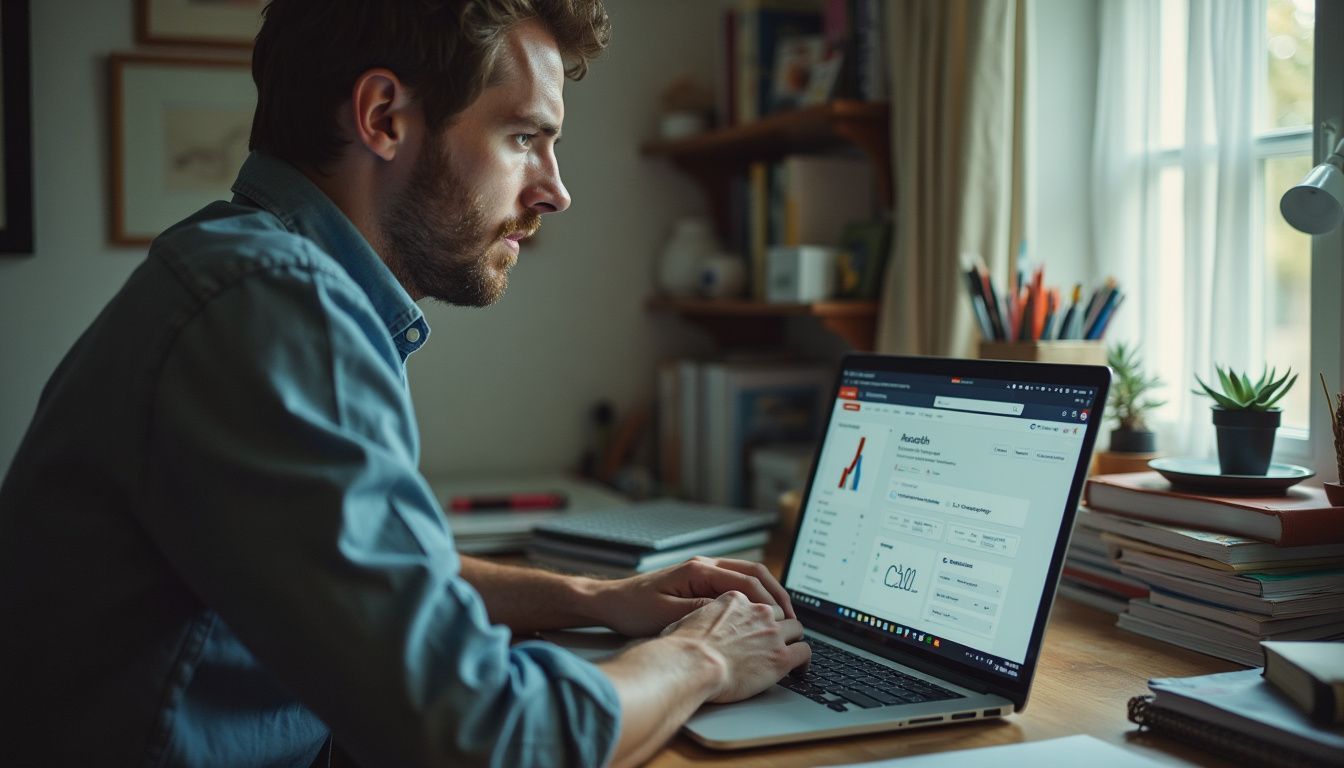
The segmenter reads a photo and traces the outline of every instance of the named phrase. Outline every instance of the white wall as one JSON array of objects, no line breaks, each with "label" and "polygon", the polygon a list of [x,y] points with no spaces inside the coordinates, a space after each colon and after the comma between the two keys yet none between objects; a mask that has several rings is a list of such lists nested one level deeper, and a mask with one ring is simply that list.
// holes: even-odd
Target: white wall
[{"label": "white wall", "polygon": [[[434,334],[410,365],[427,472],[566,468],[575,462],[584,439],[584,415],[595,398],[610,397],[620,407],[652,394],[652,369],[660,350],[699,342],[671,320],[646,316],[641,305],[651,286],[654,254],[672,219],[703,204],[697,189],[665,164],[640,158],[636,146],[653,132],[659,86],[689,68],[708,84],[718,12],[716,3],[668,3],[657,0],[607,0],[614,25],[613,45],[582,82],[567,84],[565,139],[560,149],[562,173],[575,201],[569,213],[548,217],[538,245],[525,249],[505,299],[484,311],[426,306]],[[39,0],[32,3],[34,168],[37,253],[28,259],[0,258],[0,472],[7,470],[45,382],[61,357],[143,257],[143,250],[107,246],[107,53],[134,50],[132,0]]]},{"label": "white wall", "polygon": [[1028,109],[1028,206],[1027,239],[1028,257],[1032,264],[1045,263],[1047,282],[1060,287],[1065,301],[1074,283],[1082,282],[1086,288],[1100,278],[1091,273],[1091,159],[1098,52],[1097,11],[1096,2],[1073,0],[1028,0],[1028,70],[1030,98]]}]

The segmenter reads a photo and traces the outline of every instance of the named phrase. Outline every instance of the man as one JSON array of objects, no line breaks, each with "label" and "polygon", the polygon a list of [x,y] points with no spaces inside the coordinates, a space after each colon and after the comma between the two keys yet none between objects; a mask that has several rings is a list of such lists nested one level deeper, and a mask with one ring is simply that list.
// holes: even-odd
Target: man
[{"label": "man", "polygon": [[[276,0],[269,6],[252,61],[259,92],[250,157],[239,174],[232,203],[215,203],[160,236],[142,265],[66,357],[47,386],[28,434],[0,490],[0,644],[1,743],[15,765],[304,765],[321,761],[330,732],[363,765],[631,764],[647,758],[701,703],[750,697],[810,658],[786,593],[759,565],[702,560],[615,583],[569,578],[457,557],[441,511],[417,471],[418,443],[403,364],[430,332],[414,301],[424,297],[484,306],[500,296],[522,239],[547,215],[569,207],[554,155],[563,119],[562,85],[605,45],[609,23],[599,0],[323,0]],[[601,623],[628,634],[659,636],[597,667],[543,642],[510,643],[512,632]]]}]

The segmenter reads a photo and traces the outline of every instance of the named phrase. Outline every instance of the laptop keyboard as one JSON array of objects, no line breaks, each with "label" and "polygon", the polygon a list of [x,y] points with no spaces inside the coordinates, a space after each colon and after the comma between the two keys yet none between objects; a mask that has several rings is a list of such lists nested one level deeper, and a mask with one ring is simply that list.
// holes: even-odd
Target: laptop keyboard
[{"label": "laptop keyboard", "polygon": [[811,663],[805,671],[801,670],[784,677],[778,684],[836,711],[847,711],[847,705],[852,704],[865,709],[893,705],[954,699],[963,697],[927,681],[903,673],[809,636],[807,640],[812,650]]}]

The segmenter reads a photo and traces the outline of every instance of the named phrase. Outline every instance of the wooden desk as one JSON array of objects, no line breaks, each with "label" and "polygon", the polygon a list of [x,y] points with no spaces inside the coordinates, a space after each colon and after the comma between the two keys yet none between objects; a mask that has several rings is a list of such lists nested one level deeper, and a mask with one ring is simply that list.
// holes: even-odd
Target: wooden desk
[{"label": "wooden desk", "polygon": [[1149,677],[1186,676],[1241,669],[1236,665],[1138,636],[1114,627],[1115,616],[1059,597],[1047,628],[1037,672],[1026,709],[1003,720],[945,726],[774,747],[726,752],[704,749],[684,736],[676,736],[648,765],[657,768],[688,765],[777,767],[831,765],[1054,738],[1083,733],[1137,750],[1153,759],[1176,764],[1183,760],[1205,766],[1229,766],[1175,741],[1148,734],[1138,734],[1126,718],[1126,703],[1131,696],[1146,692]]}]

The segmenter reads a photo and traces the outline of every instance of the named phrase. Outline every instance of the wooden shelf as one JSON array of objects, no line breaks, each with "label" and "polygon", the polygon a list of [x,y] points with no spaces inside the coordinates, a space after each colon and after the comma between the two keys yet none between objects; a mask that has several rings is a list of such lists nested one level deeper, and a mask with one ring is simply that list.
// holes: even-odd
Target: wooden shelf
[{"label": "wooden shelf", "polygon": [[679,299],[656,296],[647,302],[648,309],[678,314],[703,326],[719,340],[732,344],[761,344],[777,342],[781,334],[782,320],[787,317],[814,317],[825,328],[841,338],[856,350],[872,350],[874,345],[878,303],[874,301],[832,301],[803,304],[766,303],[731,299]]},{"label": "wooden shelf", "polygon": [[[773,162],[792,154],[813,154],[840,147],[858,147],[867,157],[876,177],[881,206],[889,211],[893,205],[890,142],[890,106],[886,103],[837,100],[830,103],[767,116],[754,122],[670,141],[649,141],[640,146],[644,156],[664,158],[698,181],[707,195],[710,211],[721,240],[729,234],[731,177],[744,173],[754,162]],[[657,298],[650,300],[649,309],[675,313],[707,329],[722,345],[775,345],[782,340],[785,317],[814,317],[818,323],[857,350],[873,350],[878,303],[871,301],[832,301],[810,304],[772,304],[739,300],[688,300]]]},{"label": "wooden shelf", "polygon": [[740,170],[755,161],[773,161],[790,154],[816,151],[848,144],[859,148],[869,156],[879,179],[879,192],[884,206],[889,206],[891,199],[890,147],[890,112],[888,103],[837,100],[826,104],[771,115],[754,122],[671,141],[649,141],[640,146],[644,155],[667,158],[688,172],[704,180]]}]

